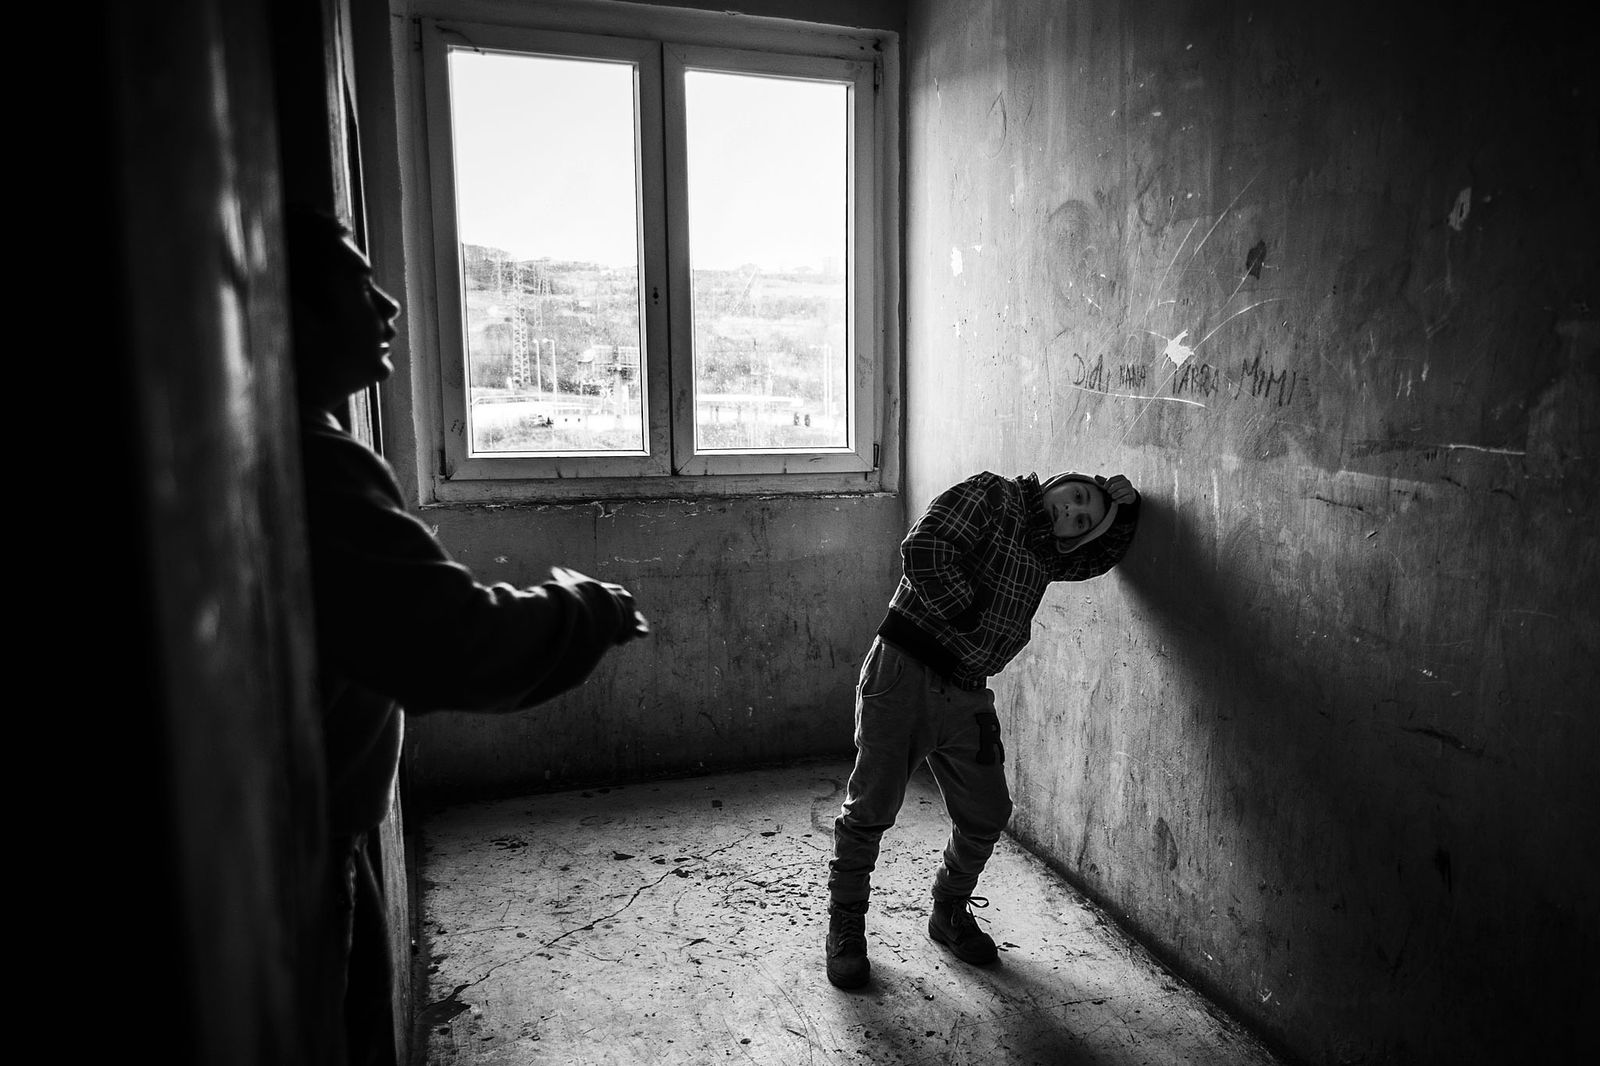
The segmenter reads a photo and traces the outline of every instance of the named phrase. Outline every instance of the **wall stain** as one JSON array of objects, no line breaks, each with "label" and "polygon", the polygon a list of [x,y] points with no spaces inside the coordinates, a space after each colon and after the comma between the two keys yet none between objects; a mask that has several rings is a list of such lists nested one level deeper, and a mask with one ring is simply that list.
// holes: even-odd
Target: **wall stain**
[{"label": "wall stain", "polygon": [[1157,817],[1154,829],[1155,842],[1154,847],[1157,862],[1167,870],[1175,870],[1179,859],[1179,849],[1168,824],[1163,817]]},{"label": "wall stain", "polygon": [[1453,877],[1450,853],[1445,848],[1436,848],[1434,856],[1434,866],[1444,883],[1447,892],[1453,893]]},{"label": "wall stain", "polygon": [[1449,732],[1429,727],[1411,727],[1401,726],[1401,731],[1423,736],[1439,741],[1466,754],[1481,758],[1485,753],[1484,746],[1470,746],[1460,739]]},{"label": "wall stain", "polygon": [[1246,259],[1246,273],[1250,276],[1259,280],[1261,271],[1265,258],[1267,245],[1264,239],[1259,241],[1248,251]]}]

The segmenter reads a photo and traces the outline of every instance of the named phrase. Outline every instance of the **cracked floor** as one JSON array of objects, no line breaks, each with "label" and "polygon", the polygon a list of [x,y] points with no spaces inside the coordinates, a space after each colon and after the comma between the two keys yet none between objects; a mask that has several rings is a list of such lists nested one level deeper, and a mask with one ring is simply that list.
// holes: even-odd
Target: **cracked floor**
[{"label": "cracked floor", "polygon": [[831,829],[850,764],[822,763],[463,805],[436,812],[419,828],[421,892],[419,949],[427,956],[426,988],[417,988],[427,1066],[464,1066],[754,1063],[763,1066],[1038,1064],[1042,1066],[1276,1066],[1277,1060],[1230,1020],[1147,956],[1088,902],[1009,838],[1003,838],[978,889],[992,905],[976,913],[1002,950],[997,966],[968,967],[926,937],[927,889],[947,832],[941,800],[925,770],[915,776],[899,821],[884,838],[867,925],[874,980],[862,991],[842,992],[826,982],[822,956]]}]

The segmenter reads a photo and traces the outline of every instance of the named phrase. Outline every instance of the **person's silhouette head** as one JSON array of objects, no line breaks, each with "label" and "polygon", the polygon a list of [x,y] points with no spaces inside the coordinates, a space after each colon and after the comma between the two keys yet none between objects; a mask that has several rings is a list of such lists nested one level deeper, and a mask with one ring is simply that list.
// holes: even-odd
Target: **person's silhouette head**
[{"label": "person's silhouette head", "polygon": [[297,391],[302,402],[323,410],[332,410],[357,391],[387,378],[394,370],[388,356],[402,305],[375,283],[370,262],[352,238],[351,230],[340,220],[317,209],[290,207],[285,218],[293,351],[297,380]]}]

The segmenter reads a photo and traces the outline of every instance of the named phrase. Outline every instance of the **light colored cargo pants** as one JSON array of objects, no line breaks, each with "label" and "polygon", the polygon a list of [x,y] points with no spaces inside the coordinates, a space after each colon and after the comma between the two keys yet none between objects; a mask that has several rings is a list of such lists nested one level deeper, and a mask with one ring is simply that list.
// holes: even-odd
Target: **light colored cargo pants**
[{"label": "light colored cargo pants", "polygon": [[832,903],[866,901],[883,834],[895,823],[911,775],[925,759],[943,796],[952,829],[931,889],[935,900],[955,900],[970,896],[1012,812],[992,690],[961,690],[910,656],[876,637],[861,668],[856,692],[854,741],[858,752],[841,811],[834,824],[834,857],[830,863],[828,885]]}]

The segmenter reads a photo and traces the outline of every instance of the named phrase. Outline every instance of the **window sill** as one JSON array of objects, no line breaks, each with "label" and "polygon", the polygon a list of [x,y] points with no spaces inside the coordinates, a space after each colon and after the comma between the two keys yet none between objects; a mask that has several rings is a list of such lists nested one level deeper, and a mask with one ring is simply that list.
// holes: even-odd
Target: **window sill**
[{"label": "window sill", "polygon": [[599,500],[617,501],[638,500],[659,501],[759,497],[854,497],[895,495],[892,487],[886,486],[880,469],[857,474],[806,474],[640,478],[577,478],[529,481],[487,480],[476,481],[433,479],[433,500],[424,507],[457,504],[587,503]]}]

